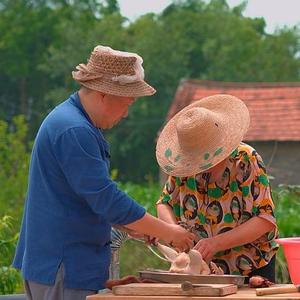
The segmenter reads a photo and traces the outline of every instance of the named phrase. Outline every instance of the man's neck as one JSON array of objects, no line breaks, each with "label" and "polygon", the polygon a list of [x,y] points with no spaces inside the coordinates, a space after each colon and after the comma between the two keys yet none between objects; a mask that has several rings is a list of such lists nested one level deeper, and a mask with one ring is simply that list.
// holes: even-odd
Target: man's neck
[{"label": "man's neck", "polygon": [[81,88],[78,93],[80,101],[85,111],[88,115],[94,126],[97,127],[97,124],[95,120],[94,114],[93,103],[94,99],[94,95],[92,91],[87,93],[88,92],[84,92]]}]

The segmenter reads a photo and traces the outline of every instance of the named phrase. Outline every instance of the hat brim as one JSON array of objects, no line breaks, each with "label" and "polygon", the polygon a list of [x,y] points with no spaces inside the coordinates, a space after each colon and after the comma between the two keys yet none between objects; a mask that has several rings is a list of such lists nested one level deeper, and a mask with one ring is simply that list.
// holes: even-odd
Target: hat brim
[{"label": "hat brim", "polygon": [[[250,119],[248,110],[245,104],[237,98],[229,95],[216,95],[201,99],[193,103],[186,107],[174,116],[164,127],[158,139],[156,149],[156,155],[158,163],[164,172],[171,176],[185,177],[194,175],[205,171],[216,165],[229,156],[237,147],[242,140],[249,127]],[[218,132],[217,136],[201,149],[196,149],[186,152],[181,149],[176,130],[176,123],[178,119],[193,107],[202,107],[213,111],[223,117],[222,121],[218,128]],[[223,97],[224,102],[220,97]],[[217,100],[216,96],[219,96]]]},{"label": "hat brim", "polygon": [[82,85],[93,90],[99,91],[108,94],[117,96],[130,97],[135,97],[150,96],[156,93],[156,91],[154,88],[144,81],[139,81],[122,85],[116,82],[109,80],[105,78],[100,78],[102,79],[98,79],[86,81],[78,81]]}]

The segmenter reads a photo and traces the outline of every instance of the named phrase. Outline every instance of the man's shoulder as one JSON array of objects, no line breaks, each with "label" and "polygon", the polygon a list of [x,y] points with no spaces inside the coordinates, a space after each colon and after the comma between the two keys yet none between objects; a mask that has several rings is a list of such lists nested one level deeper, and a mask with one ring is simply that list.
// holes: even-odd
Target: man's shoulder
[{"label": "man's shoulder", "polygon": [[52,135],[56,137],[70,130],[80,128],[91,132],[92,134],[95,130],[86,117],[77,107],[73,105],[67,100],[61,104],[51,111],[47,117],[44,120],[41,126],[41,130],[46,130],[48,134],[52,136]]}]

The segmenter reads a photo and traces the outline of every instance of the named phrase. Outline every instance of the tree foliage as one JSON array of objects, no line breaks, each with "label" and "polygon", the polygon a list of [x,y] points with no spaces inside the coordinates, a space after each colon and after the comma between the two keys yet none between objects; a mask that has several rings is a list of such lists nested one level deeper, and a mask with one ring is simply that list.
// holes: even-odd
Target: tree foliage
[{"label": "tree foliage", "polygon": [[24,197],[27,187],[27,183],[30,152],[30,143],[26,142],[26,138],[28,126],[27,126],[23,116],[15,116],[10,125],[6,122],[0,120],[0,192],[0,218],[3,214],[7,214],[19,217],[19,210],[23,207]]},{"label": "tree foliage", "polygon": [[11,262],[15,247],[18,236],[18,234],[14,234],[12,229],[11,218],[5,215],[6,216],[0,217],[0,254],[1,252],[0,259],[0,295],[3,294],[13,293],[21,280],[21,276],[17,270],[11,267]]},{"label": "tree foliage", "polygon": [[119,170],[119,177],[142,182],[146,175],[157,176],[158,170],[155,158],[155,141],[157,133],[163,124],[169,106],[179,83],[182,78],[228,81],[299,81],[299,28],[285,28],[272,34],[265,33],[265,22],[263,18],[249,18],[242,15],[247,4],[245,2],[231,9],[225,0],[188,0],[174,1],[160,14],[149,13],[131,22],[121,15],[117,0],[100,1],[96,0],[18,0],[14,1],[0,0],[0,70],[0,118],[11,123],[13,116],[21,113],[25,115],[29,125],[29,139],[33,139],[43,117],[56,105],[64,100],[70,93],[79,87],[70,76],[76,65],[87,60],[88,55],[95,45],[100,44],[123,50],[137,52],[143,57],[147,80],[158,90],[154,96],[138,100],[132,108],[128,118],[106,135],[112,143],[112,165]]}]

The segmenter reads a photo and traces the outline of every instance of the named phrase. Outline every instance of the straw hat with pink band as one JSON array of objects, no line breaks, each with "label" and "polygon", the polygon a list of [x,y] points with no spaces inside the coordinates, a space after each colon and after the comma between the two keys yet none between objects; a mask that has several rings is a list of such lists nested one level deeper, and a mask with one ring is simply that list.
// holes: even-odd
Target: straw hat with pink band
[{"label": "straw hat with pink band", "polygon": [[134,53],[119,51],[113,49],[109,47],[99,45],[94,48],[88,61],[87,64],[79,64],[72,73],[73,78],[82,85],[90,89],[117,96],[132,97],[151,96],[157,91],[144,81],[144,70],[142,66],[143,61],[141,57]]},{"label": "straw hat with pink band", "polygon": [[157,141],[156,152],[157,161],[164,172],[173,176],[184,177],[191,176],[206,171],[219,163],[230,155],[237,147],[242,140],[248,129],[250,121],[249,112],[245,104],[237,97],[225,94],[219,94],[203,98],[189,105],[176,114],[164,127]]}]

